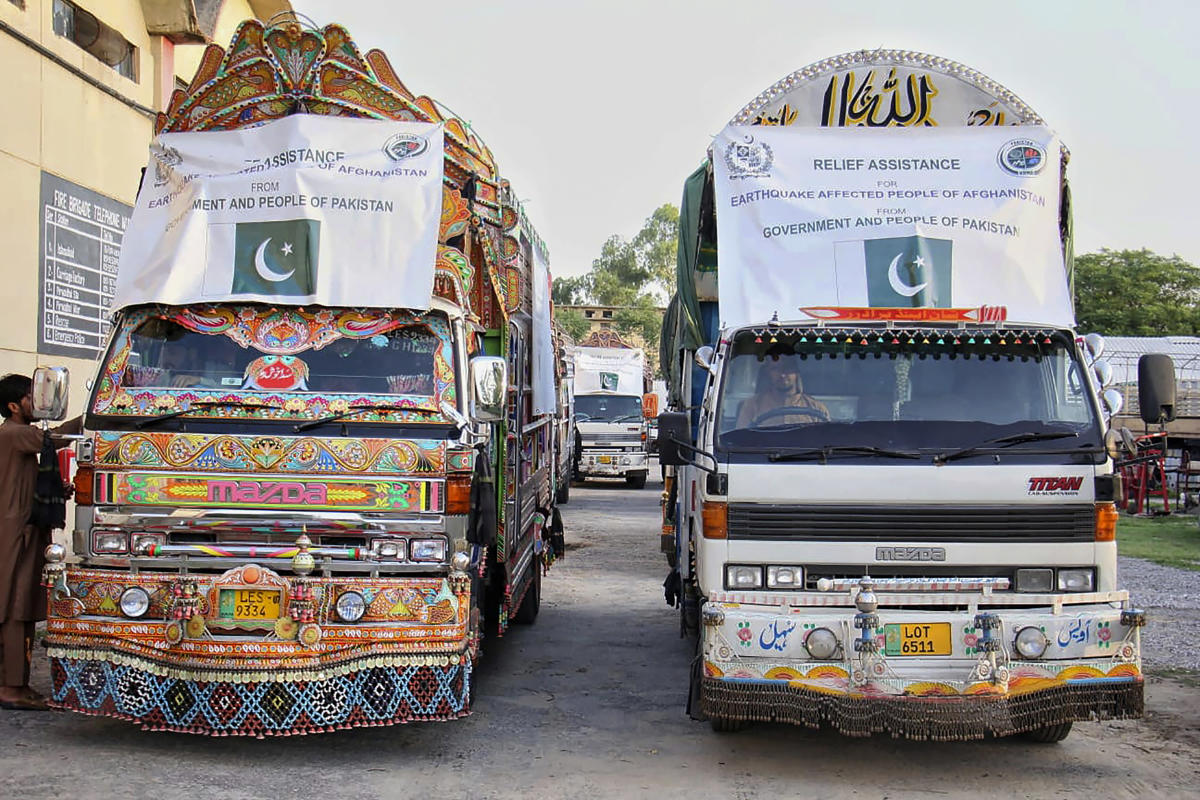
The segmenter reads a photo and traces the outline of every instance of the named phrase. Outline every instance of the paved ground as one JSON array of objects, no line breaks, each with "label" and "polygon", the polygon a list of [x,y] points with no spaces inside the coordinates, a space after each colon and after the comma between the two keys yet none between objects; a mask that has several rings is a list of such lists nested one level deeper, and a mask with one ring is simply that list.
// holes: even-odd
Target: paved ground
[{"label": "paved ground", "polygon": [[[0,713],[0,798],[289,798],[445,797],[450,798],[781,798],[807,796],[827,798],[1010,797],[1200,797],[1200,679],[1192,674],[1150,681],[1147,720],[1081,724],[1060,745],[1038,746],[1019,740],[940,744],[885,739],[854,740],[786,726],[761,725],[733,735],[717,735],[684,715],[689,646],[678,637],[677,617],[662,601],[663,558],[657,551],[659,483],[640,491],[602,482],[574,489],[566,512],[569,552],[545,581],[541,615],[535,627],[517,629],[484,656],[475,715],[460,721],[270,741],[201,738],[178,734],[144,733],[124,723],[64,714]],[[34,681],[44,690],[48,683],[44,660]]]}]

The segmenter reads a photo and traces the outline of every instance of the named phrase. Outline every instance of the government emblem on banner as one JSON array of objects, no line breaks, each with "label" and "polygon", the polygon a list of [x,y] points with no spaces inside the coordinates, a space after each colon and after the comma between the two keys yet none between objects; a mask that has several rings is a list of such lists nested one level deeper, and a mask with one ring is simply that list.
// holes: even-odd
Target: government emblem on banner
[{"label": "government emblem on banner", "polygon": [[314,294],[319,246],[320,221],[315,220],[298,219],[266,222],[237,222],[234,238],[234,265],[231,292],[235,294],[270,295],[284,297],[308,296]]},{"label": "government emblem on banner", "polygon": [[864,261],[869,306],[886,308],[921,307],[949,308],[952,304],[952,241],[918,236],[908,236],[867,240],[862,243],[862,257]]}]

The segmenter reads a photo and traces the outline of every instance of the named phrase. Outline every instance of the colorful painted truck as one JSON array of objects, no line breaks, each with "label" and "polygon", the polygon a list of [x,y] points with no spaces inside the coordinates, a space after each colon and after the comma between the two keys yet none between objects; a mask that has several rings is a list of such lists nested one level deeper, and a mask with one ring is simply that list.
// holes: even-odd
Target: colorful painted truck
[{"label": "colorful painted truck", "polygon": [[596,332],[575,350],[575,420],[579,435],[580,452],[577,463],[576,478],[582,481],[590,477],[623,478],[630,487],[640,489],[645,486],[649,469],[646,419],[643,412],[645,381],[644,354],[609,332]]},{"label": "colorful painted truck", "polygon": [[682,202],[677,294],[667,312],[663,354],[675,412],[660,416],[660,458],[673,468],[665,512],[671,573],[665,586],[699,642],[691,680],[690,713],[725,731],[751,720],[832,726],[843,733],[954,740],[1022,733],[1041,741],[1060,741],[1078,719],[1140,717],[1144,705],[1139,631],[1146,619],[1118,584],[1113,439],[1105,418],[1118,408],[1096,338],[1077,338],[1071,296],[1071,222],[1065,150],[1033,111],[1008,90],[967,67],[934,56],[887,50],[850,53],[813,64],[772,85],[740,111],[712,145],[709,161],[687,180]]},{"label": "colorful painted truck", "polygon": [[345,30],[245,22],[227,50],[210,46],[194,79],[158,118],[154,143],[122,254],[112,335],[85,411],[85,435],[79,446],[73,558],[52,547],[46,574],[52,604],[46,635],[57,708],[129,720],[149,729],[257,737],[460,717],[468,713],[480,644],[538,615],[542,571],[549,561],[555,392],[546,252],[480,138],[430,98],[409,92],[380,51],[361,54]]}]

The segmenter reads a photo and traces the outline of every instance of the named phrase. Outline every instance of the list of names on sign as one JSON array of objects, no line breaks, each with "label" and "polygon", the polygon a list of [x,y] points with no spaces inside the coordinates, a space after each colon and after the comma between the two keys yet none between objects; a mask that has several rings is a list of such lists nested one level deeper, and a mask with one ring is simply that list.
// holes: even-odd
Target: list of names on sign
[{"label": "list of names on sign", "polygon": [[114,295],[121,243],[132,211],[131,207],[50,174],[42,172],[40,201],[42,228],[39,253],[40,289],[40,316],[38,349],[40,353],[91,359],[99,357],[107,341],[111,301]]}]

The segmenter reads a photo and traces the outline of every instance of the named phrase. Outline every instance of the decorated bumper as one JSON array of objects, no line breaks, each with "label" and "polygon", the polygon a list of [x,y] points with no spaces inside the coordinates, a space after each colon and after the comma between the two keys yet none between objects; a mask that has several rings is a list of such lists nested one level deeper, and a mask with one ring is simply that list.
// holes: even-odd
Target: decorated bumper
[{"label": "decorated bumper", "polygon": [[216,575],[66,569],[48,576],[52,588],[46,638],[53,679],[52,703],[63,709],[130,720],[148,729],[219,735],[288,735],[363,726],[455,718],[467,714],[474,643],[469,634],[469,580],[463,572],[429,578],[285,577],[254,563]]},{"label": "decorated bumper", "polygon": [[628,473],[648,470],[648,455],[643,452],[614,452],[612,453],[585,453],[580,460],[580,472],[591,475],[605,475],[620,476]]},{"label": "decorated bumper", "polygon": [[1143,683],[1140,665],[1140,632],[1144,614],[1105,603],[1062,607],[1061,614],[1052,609],[1004,608],[969,613],[957,610],[904,610],[767,606],[711,601],[704,606],[701,710],[708,716],[736,720],[776,721],[815,726],[828,722],[846,735],[867,735],[880,732],[913,738],[967,739],[1009,734],[1077,720],[1140,717],[1143,709]]}]

